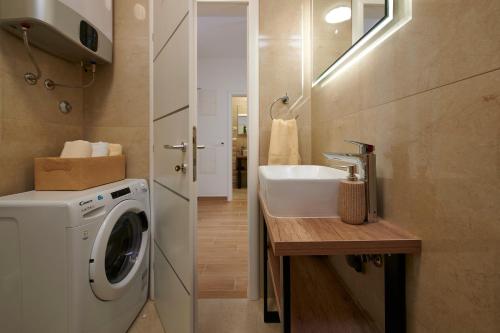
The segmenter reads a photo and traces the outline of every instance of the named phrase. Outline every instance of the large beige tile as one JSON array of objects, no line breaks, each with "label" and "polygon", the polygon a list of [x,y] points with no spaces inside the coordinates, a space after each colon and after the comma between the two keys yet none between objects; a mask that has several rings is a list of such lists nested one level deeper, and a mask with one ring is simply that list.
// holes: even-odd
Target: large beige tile
[{"label": "large beige tile", "polygon": [[286,39],[292,39],[301,38],[302,32],[303,13],[302,0],[264,0],[259,2],[260,8],[260,18],[259,33],[261,39],[273,38]]},{"label": "large beige tile", "polygon": [[[299,141],[305,143],[300,147],[306,151],[302,154],[309,157],[309,143],[310,131],[305,131],[308,127],[310,113],[309,92],[303,77],[302,72],[303,61],[302,56],[302,47],[289,40],[271,39],[266,41],[263,45],[261,40],[260,55],[260,154],[266,157],[268,149],[271,125],[272,121],[269,112],[270,104],[277,98],[287,94],[290,98],[290,102],[288,106],[279,102],[274,105],[272,115],[276,118],[283,118],[287,119],[298,114],[303,118],[299,122],[299,126],[302,130]],[[290,112],[290,107],[299,102],[299,106]],[[263,159],[260,159],[261,164],[267,164],[267,158]],[[303,135],[305,140],[301,140]],[[305,122],[305,126],[301,125]]]},{"label": "large beige tile", "polygon": [[[199,311],[198,318],[198,331],[202,333],[207,332],[228,333],[232,333],[236,332],[241,333],[263,333],[280,332],[280,324],[265,324],[262,317],[262,303],[259,301],[249,301],[245,299],[203,299],[198,302]],[[162,326],[153,302],[149,301],[144,307],[133,324],[128,331],[128,333],[176,333],[174,332],[165,332]]]},{"label": "large beige tile", "polygon": [[149,172],[149,131],[148,127],[84,127],[85,139],[93,142],[102,141],[117,143],[122,144],[126,158],[127,167],[126,168],[126,176],[129,178],[148,178]]},{"label": "large beige tile", "polygon": [[161,323],[153,301],[148,301],[143,308],[132,325],[129,329],[127,333],[166,333],[163,328]]},{"label": "large beige tile", "polygon": [[[83,115],[82,104],[83,100],[82,89],[73,89],[57,88],[52,91],[47,90],[40,84],[33,86],[27,85],[22,78],[22,76],[15,76],[9,73],[5,73],[1,79],[3,79],[3,92],[1,102],[3,109],[3,118],[17,119],[42,123],[47,123],[64,124],[76,126],[81,126],[83,121]],[[72,106],[72,110],[69,114],[64,114],[59,111],[58,103],[63,100],[68,101]]]},{"label": "large beige tile", "polygon": [[[71,89],[59,87],[52,91],[43,88],[43,79],[35,86],[27,86],[23,79],[24,72],[34,70],[21,40],[4,31],[0,31],[0,150],[5,158],[0,160],[0,173],[5,176],[0,184],[0,193],[5,194],[29,190],[33,188],[33,156],[58,156],[65,141],[80,139],[84,136],[90,140],[105,140],[124,143],[125,148],[128,152],[128,176],[145,178],[149,175],[148,168],[149,136],[148,132],[149,118],[148,37],[148,1],[115,1],[115,53],[112,65],[98,65],[95,84],[87,89]],[[49,78],[61,83],[78,84],[89,79],[89,75],[83,75],[79,64],[65,61],[33,47],[34,54],[42,70],[43,78]],[[72,103],[73,111],[65,116],[58,111],[58,103],[61,99]],[[84,122],[88,133],[84,134]]]},{"label": "large beige tile", "polygon": [[10,194],[33,190],[33,162],[35,157],[48,157],[59,156],[65,141],[78,139],[83,136],[82,126],[69,126],[57,124],[32,122],[15,119],[2,119],[1,121],[3,128],[0,140],[0,154],[3,158],[0,159],[0,172],[2,176],[0,183],[0,195]]},{"label": "large beige tile", "polygon": [[127,177],[136,178],[147,178],[149,174],[149,62],[148,28],[149,29],[148,1],[143,0],[125,1],[114,1],[114,58],[112,64],[98,67],[95,84],[84,91],[84,107],[85,139],[93,141],[108,141],[122,144],[127,158]]},{"label": "large beige tile", "polygon": [[265,324],[263,320],[262,311],[262,305],[261,301],[251,301],[244,299],[204,299],[198,301],[199,310],[198,323],[198,328],[200,333],[207,333],[211,332],[224,333],[232,333],[236,332],[241,333],[263,333],[280,332],[280,324]]},{"label": "large beige tile", "polygon": [[[0,34],[0,156],[0,173],[2,177],[0,184],[0,195],[11,194],[26,191],[33,189],[33,157],[58,156],[65,141],[83,138],[83,103],[82,89],[68,89],[58,88],[51,92],[42,87],[42,80],[35,86],[29,86],[24,82],[23,74],[34,69],[28,58],[21,39],[15,37],[2,30]],[[73,64],[55,57],[37,49],[33,50],[43,72],[44,78],[48,77],[60,82],[79,84],[81,80],[81,71],[78,64]],[[62,100],[67,100],[73,105],[73,111],[69,114],[65,115],[59,112],[58,103]]]},{"label": "large beige tile", "polygon": [[[341,151],[349,149],[341,140],[352,138],[376,144],[380,212],[383,217],[408,229],[423,239],[423,255],[408,259],[408,282],[409,331],[494,332],[499,324],[497,313],[499,302],[495,296],[499,290],[498,277],[499,229],[500,221],[496,209],[500,195],[500,152],[499,71],[363,110],[361,106],[353,107],[350,115],[331,108],[328,98],[330,87],[317,90],[314,95],[322,94],[321,98],[313,100],[313,161],[325,165],[320,152],[330,149]],[[337,270],[343,273],[344,279],[355,294],[357,290],[380,290],[369,296],[358,295],[359,299],[378,322],[380,328],[383,324],[378,308],[383,306],[381,289],[376,286],[374,274],[368,274],[361,281],[356,274],[346,268],[342,262],[336,261]]]},{"label": "large beige tile", "polygon": [[149,26],[149,1],[145,0],[120,0],[115,2],[114,3],[114,39],[148,38]]},{"label": "large beige tile", "polygon": [[[20,78],[20,80],[24,82],[23,74],[27,72],[34,72],[35,69],[30,60],[22,40],[3,30],[0,30],[0,69]],[[81,69],[79,63],[72,63],[47,53],[35,47],[32,47],[33,53],[42,71],[43,77],[38,84],[41,86],[46,78],[50,78],[58,82],[62,82],[72,84],[79,84],[81,81]]]},{"label": "large beige tile", "polygon": [[84,91],[85,123],[89,126],[147,126],[149,122],[149,84],[148,51],[147,39],[132,39],[130,40],[117,40],[115,44],[115,55],[113,64],[98,68],[96,83]]},{"label": "large beige tile", "polygon": [[342,104],[346,104],[351,100],[357,99],[363,109],[372,107],[472,76],[500,67],[500,38],[498,38],[499,22],[496,18],[500,10],[500,2],[493,0],[482,0],[475,2],[473,7],[467,0],[447,1],[426,0],[413,2],[413,17],[409,23],[353,66],[364,73],[357,83],[342,76],[331,80],[327,85],[327,90],[332,91],[340,89],[346,91],[345,87],[356,87],[340,94]]}]

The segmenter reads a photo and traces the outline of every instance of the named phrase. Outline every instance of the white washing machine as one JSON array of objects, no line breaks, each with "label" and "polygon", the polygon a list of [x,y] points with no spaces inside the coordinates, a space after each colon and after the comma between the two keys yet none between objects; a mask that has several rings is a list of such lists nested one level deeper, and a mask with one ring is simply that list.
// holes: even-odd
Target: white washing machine
[{"label": "white washing machine", "polygon": [[147,183],[143,180],[126,180],[83,191],[74,192],[64,191],[33,191],[0,198],[0,332],[7,333],[125,333],[145,303],[148,295],[150,222],[149,215],[149,193]]}]

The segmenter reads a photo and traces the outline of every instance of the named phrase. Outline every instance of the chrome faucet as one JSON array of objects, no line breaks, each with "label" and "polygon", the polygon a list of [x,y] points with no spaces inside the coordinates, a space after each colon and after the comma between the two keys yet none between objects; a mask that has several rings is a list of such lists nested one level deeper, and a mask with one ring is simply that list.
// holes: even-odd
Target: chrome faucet
[{"label": "chrome faucet", "polygon": [[372,145],[355,141],[346,140],[346,142],[354,144],[359,147],[359,153],[338,153],[326,152],[322,154],[329,160],[337,160],[356,165],[360,179],[365,182],[366,209],[367,213],[366,221],[371,222],[377,222],[377,198],[376,175],[376,155],[373,153],[376,148]]}]

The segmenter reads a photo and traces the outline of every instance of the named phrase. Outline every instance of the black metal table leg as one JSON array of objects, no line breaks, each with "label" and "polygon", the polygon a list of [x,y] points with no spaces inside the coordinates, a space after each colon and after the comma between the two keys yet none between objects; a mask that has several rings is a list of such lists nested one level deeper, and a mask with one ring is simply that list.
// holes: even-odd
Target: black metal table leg
[{"label": "black metal table leg", "polygon": [[405,254],[386,254],[384,257],[385,311],[385,333],[406,333],[406,303],[405,258]]},{"label": "black metal table leg", "polygon": [[263,244],[264,244],[263,248],[264,254],[263,267],[264,299],[264,323],[279,323],[280,321],[279,313],[276,311],[269,311],[268,304],[268,263],[268,252],[267,243],[268,239],[267,232],[267,226],[264,220],[263,229]]},{"label": "black metal table leg", "polygon": [[242,187],[242,161],[238,157],[236,158],[237,162],[237,185],[238,189],[241,189]]},{"label": "black metal table leg", "polygon": [[281,260],[281,307],[282,313],[281,317],[283,321],[282,330],[283,333],[291,333],[291,287],[290,256],[282,256],[280,260]]}]

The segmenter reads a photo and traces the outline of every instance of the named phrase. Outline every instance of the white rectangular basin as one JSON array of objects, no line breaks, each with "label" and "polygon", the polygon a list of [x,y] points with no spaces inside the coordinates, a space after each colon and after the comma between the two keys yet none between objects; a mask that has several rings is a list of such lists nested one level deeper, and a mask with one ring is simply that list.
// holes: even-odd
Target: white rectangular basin
[{"label": "white rectangular basin", "polygon": [[270,166],[259,166],[260,194],[266,203],[270,214],[279,217],[338,217],[337,205],[337,201],[339,182],[347,178],[348,172],[328,167],[311,165],[270,165]]}]

